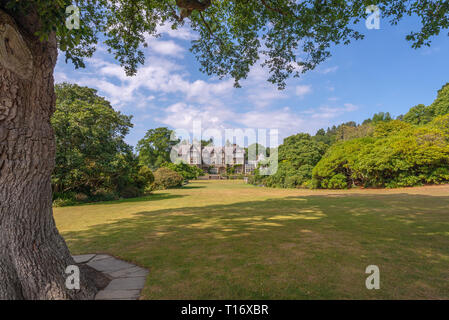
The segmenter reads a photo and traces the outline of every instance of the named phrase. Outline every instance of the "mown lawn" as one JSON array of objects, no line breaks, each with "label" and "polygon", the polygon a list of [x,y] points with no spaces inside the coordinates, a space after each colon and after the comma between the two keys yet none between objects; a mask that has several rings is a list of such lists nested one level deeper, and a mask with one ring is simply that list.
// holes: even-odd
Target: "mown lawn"
[{"label": "mown lawn", "polygon": [[[73,254],[94,253],[108,253],[147,268],[151,271],[142,295],[144,299],[401,299],[409,298],[449,299],[449,186],[445,186],[392,190],[318,191],[285,190],[254,187],[232,181],[192,182],[183,189],[161,191],[144,198],[123,201],[63,208],[55,208],[55,219]],[[365,286],[365,267],[376,264],[380,268],[381,290],[367,290]]]}]

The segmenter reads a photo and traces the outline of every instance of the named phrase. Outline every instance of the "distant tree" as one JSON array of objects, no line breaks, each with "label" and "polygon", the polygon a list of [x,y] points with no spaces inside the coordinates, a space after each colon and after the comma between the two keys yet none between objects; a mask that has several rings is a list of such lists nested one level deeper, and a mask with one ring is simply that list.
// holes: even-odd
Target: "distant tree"
[{"label": "distant tree", "polygon": [[412,124],[421,125],[426,124],[432,121],[436,117],[444,115],[449,114],[449,82],[438,91],[436,100],[428,107],[422,104],[420,104],[410,109],[408,113],[403,117],[404,121]]},{"label": "distant tree", "polygon": [[202,140],[200,141],[201,145],[201,149],[202,148],[209,146],[213,146],[213,138],[208,139],[210,140]]},{"label": "distant tree", "polygon": [[447,114],[449,114],[449,83],[446,83],[438,92],[436,100],[428,107],[432,110],[432,114],[435,116],[433,117],[443,116]]},{"label": "distant tree", "polygon": [[[263,181],[267,186],[288,188],[303,187],[309,187],[311,181],[313,168],[320,160],[327,149],[327,145],[321,142],[317,142],[308,134],[302,133],[285,138],[283,144],[278,147],[278,159],[279,163],[277,172],[273,175],[266,177]],[[259,184],[259,179],[255,181]]]},{"label": "distant tree", "polygon": [[318,130],[315,136],[313,136],[313,139],[318,142],[321,142],[327,145],[331,145],[333,143],[334,137],[331,132],[331,130],[329,127],[326,132],[326,130],[322,128]]},{"label": "distant tree", "polygon": [[324,129],[320,129],[317,133],[313,138],[315,141],[324,143],[329,146],[335,143],[336,141],[345,140],[358,134],[362,134],[364,128],[358,131],[358,126],[356,122],[352,121],[347,122],[336,126],[335,125],[331,128],[328,128],[326,132]]},{"label": "distant tree", "polygon": [[137,149],[139,156],[140,162],[154,170],[160,167],[164,162],[170,162],[170,155],[171,149],[179,143],[179,139],[175,140],[174,137],[174,131],[169,129],[165,127],[153,129],[148,130],[146,134],[143,139],[139,140],[137,145]]},{"label": "distant tree", "polygon": [[375,124],[381,122],[389,121],[393,120],[389,112],[381,112],[374,114],[374,116],[370,119],[365,120],[363,123],[364,124]]},{"label": "distant tree", "polygon": [[413,124],[417,125],[429,123],[433,117],[433,115],[430,109],[428,108],[423,104],[420,104],[416,106],[411,108],[408,113],[404,115],[404,121]]},{"label": "distant tree", "polygon": [[269,152],[267,155],[267,148],[264,146],[258,143],[254,143],[245,148],[245,153],[244,158],[245,156],[245,161],[252,160],[252,161],[256,160],[258,156],[262,154],[263,155],[266,157],[270,156],[269,155]]}]

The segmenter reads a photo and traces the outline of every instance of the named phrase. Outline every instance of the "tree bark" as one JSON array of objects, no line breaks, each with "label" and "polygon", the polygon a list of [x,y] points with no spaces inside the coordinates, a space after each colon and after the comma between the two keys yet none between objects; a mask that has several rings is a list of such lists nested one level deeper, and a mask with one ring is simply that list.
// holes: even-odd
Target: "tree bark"
[{"label": "tree bark", "polygon": [[81,290],[70,290],[66,288],[66,267],[75,264],[63,239],[58,232],[53,217],[52,209],[51,176],[54,165],[55,146],[54,135],[50,122],[50,118],[54,111],[55,99],[53,73],[57,58],[57,43],[55,34],[51,34],[48,41],[40,42],[33,34],[40,25],[36,13],[25,16],[14,16],[5,12],[0,9],[0,299],[92,299],[97,291],[92,282],[81,274]]}]

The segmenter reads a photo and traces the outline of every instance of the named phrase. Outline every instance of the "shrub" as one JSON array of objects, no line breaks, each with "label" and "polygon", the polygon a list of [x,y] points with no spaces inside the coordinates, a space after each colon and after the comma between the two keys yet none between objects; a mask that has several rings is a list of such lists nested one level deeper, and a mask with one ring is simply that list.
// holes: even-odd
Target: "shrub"
[{"label": "shrub", "polygon": [[328,182],[327,187],[330,189],[344,189],[348,188],[348,184],[346,176],[342,174],[335,174]]},{"label": "shrub", "polygon": [[385,186],[387,188],[396,188],[409,187],[422,185],[422,180],[423,182],[424,177],[423,175],[413,176],[415,175],[410,175],[406,173],[401,173],[397,178],[393,180],[386,183]]},{"label": "shrub", "polygon": [[119,196],[114,192],[113,191],[102,188],[95,190],[90,198],[90,200],[94,202],[101,201],[109,201],[118,200],[119,198]]},{"label": "shrub", "polygon": [[120,191],[120,197],[125,198],[135,198],[143,195],[143,190],[131,185],[124,188],[124,189]]},{"label": "shrub", "polygon": [[376,126],[374,137],[349,140],[333,145],[313,170],[313,177],[317,182],[317,186],[323,188],[333,188],[342,184],[344,179],[334,177],[338,174],[345,176],[345,180],[359,186],[370,187],[384,187],[391,188],[417,186],[429,183],[441,183],[448,182],[449,154],[449,141],[444,130],[435,123],[423,126],[413,126],[395,121]]},{"label": "shrub", "polygon": [[58,198],[53,201],[53,206],[55,207],[59,207],[72,206],[77,204],[77,202],[76,201],[72,199],[68,199]]},{"label": "shrub", "polygon": [[445,167],[441,167],[434,170],[427,176],[426,181],[428,183],[439,184],[443,183],[447,183],[448,180],[449,182],[449,168]]},{"label": "shrub", "polygon": [[153,189],[155,190],[159,190],[172,188],[181,187],[183,183],[184,179],[180,174],[170,169],[163,167],[161,167],[154,172],[154,178]]},{"label": "shrub", "polygon": [[161,166],[170,169],[180,174],[185,180],[189,180],[196,179],[200,176],[204,175],[204,171],[196,166],[191,165],[181,162],[176,164],[174,163],[170,163],[166,162]]},{"label": "shrub", "polygon": [[138,178],[135,180],[139,180],[138,181],[137,185],[142,189],[144,189],[151,185],[154,181],[154,177],[153,173],[150,168],[146,166],[142,166],[139,170],[138,174]]},{"label": "shrub", "polygon": [[60,192],[54,192],[53,195],[53,206],[56,207],[60,207],[76,205],[77,204],[76,195],[75,193],[71,192],[62,193]]},{"label": "shrub", "polygon": [[253,175],[251,175],[250,177],[249,175],[247,182],[248,184],[252,184],[254,185],[258,184],[259,180],[258,177],[257,177]]},{"label": "shrub", "polygon": [[82,193],[77,193],[76,195],[75,193],[74,200],[76,200],[78,202],[87,202],[89,198],[86,194]]}]

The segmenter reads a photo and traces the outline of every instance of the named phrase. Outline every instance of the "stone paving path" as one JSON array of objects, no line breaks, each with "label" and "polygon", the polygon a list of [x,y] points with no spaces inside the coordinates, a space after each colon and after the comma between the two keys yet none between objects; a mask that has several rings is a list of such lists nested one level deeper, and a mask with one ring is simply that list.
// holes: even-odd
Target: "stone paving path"
[{"label": "stone paving path", "polygon": [[85,264],[101,272],[112,279],[108,286],[97,293],[95,300],[135,300],[139,299],[141,290],[143,289],[149,271],[130,263],[117,259],[109,255],[101,254],[88,254],[84,255],[72,256],[77,264]]}]

